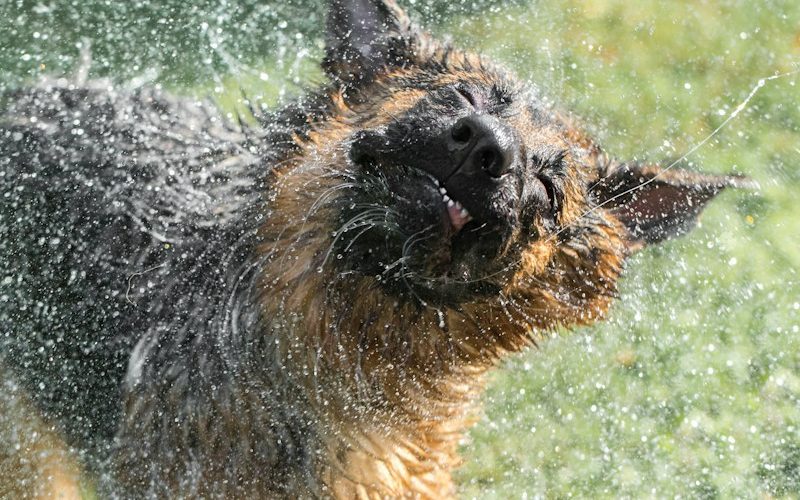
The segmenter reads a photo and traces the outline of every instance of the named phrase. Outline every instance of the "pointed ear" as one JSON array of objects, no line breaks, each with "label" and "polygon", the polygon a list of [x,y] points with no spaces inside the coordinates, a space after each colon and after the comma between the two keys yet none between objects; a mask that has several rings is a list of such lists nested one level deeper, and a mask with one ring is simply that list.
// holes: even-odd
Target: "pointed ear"
[{"label": "pointed ear", "polygon": [[415,34],[408,16],[393,0],[331,0],[327,23],[326,56],[323,62],[323,69],[333,78],[346,83],[357,83],[371,78],[384,67],[395,65],[403,65],[409,62]]},{"label": "pointed ear", "polygon": [[592,191],[596,201],[618,218],[627,228],[631,237],[632,246],[636,247],[657,242],[686,233],[696,225],[697,218],[708,202],[724,189],[729,187],[754,189],[758,187],[756,183],[742,176],[730,175],[705,175],[678,169],[665,170],[657,166],[631,163],[610,165],[602,174],[599,182],[593,186]]}]

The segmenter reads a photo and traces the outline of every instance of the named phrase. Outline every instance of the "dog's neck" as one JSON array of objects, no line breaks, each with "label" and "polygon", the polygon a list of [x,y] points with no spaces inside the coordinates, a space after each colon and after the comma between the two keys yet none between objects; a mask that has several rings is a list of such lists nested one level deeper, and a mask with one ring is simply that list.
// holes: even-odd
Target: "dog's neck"
[{"label": "dog's neck", "polygon": [[[314,396],[311,402],[320,422],[326,470],[319,472],[334,495],[361,489],[378,496],[395,496],[411,492],[425,496],[449,496],[453,493],[450,472],[458,463],[457,448],[464,431],[473,423],[474,409],[482,389],[485,372],[506,352],[518,350],[530,343],[531,333],[518,325],[513,328],[500,318],[502,308],[491,311],[469,306],[461,310],[428,308],[387,294],[369,278],[354,276],[343,277],[298,263],[319,262],[324,256],[311,255],[285,259],[277,256],[269,262],[264,276],[271,286],[270,300],[263,303],[271,338],[281,339],[280,351],[281,362]],[[318,245],[307,245],[296,251],[305,252]],[[377,476],[384,479],[373,485]]]}]

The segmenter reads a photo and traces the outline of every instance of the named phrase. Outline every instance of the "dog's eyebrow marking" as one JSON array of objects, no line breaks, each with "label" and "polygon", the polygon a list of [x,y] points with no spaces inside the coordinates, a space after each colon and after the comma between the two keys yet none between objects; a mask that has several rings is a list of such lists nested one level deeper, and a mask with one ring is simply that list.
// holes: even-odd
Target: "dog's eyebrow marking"
[{"label": "dog's eyebrow marking", "polygon": [[499,104],[504,105],[511,105],[514,101],[513,90],[506,86],[502,86],[498,83],[494,83],[491,88],[491,95],[494,101]]},{"label": "dog's eyebrow marking", "polygon": [[548,147],[540,150],[533,150],[528,155],[528,161],[539,170],[548,169],[554,173],[561,174],[565,173],[566,167],[564,160],[568,152],[566,149]]}]

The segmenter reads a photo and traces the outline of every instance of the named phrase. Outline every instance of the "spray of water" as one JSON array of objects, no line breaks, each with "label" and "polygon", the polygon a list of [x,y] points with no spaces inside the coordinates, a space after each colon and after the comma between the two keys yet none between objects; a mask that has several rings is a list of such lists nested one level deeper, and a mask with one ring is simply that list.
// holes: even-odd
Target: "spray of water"
[{"label": "spray of water", "polygon": [[792,71],[773,75],[768,77],[760,78],[752,88],[744,100],[738,104],[725,120],[710,133],[681,156],[662,169],[658,174],[639,185],[624,191],[593,207],[582,214],[577,218],[549,237],[550,242],[583,218],[591,214],[618,199],[643,188],[660,178],[663,174],[682,162],[702,147],[709,141],[717,135],[746,108],[749,103],[760,90],[765,86],[767,82],[791,76],[800,73],[800,68]]}]

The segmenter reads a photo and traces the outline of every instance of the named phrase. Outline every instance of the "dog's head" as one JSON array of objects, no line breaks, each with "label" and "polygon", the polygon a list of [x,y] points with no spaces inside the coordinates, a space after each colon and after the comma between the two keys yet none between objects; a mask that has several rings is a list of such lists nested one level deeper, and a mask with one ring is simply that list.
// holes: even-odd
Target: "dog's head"
[{"label": "dog's head", "polygon": [[657,166],[609,161],[595,144],[549,106],[537,90],[479,55],[451,47],[418,30],[392,0],[334,0],[329,18],[327,51],[323,66],[333,83],[326,93],[323,117],[313,123],[302,143],[301,154],[285,167],[276,194],[277,230],[292,235],[288,247],[310,272],[327,271],[336,278],[358,279],[396,300],[457,310],[491,308],[533,327],[590,321],[606,309],[624,260],[630,251],[689,230],[703,206],[723,188],[742,182],[740,178],[707,176]]}]

